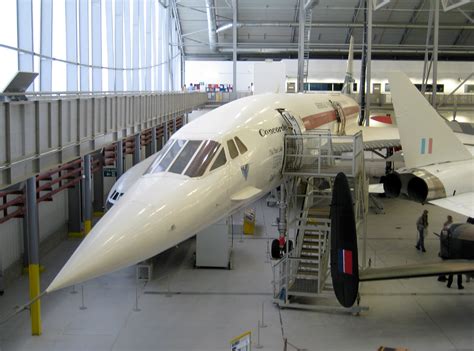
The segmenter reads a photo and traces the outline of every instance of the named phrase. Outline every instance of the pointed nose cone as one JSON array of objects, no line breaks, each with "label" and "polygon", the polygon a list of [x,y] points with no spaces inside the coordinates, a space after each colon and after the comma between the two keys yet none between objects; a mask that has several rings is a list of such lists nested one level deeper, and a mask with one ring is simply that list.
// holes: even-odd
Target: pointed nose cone
[{"label": "pointed nose cone", "polygon": [[131,200],[125,201],[121,200],[103,217],[86,237],[46,290],[48,293],[75,284],[106,274],[139,262],[157,254],[157,246],[163,251],[175,245],[170,239],[169,230],[166,226],[166,215],[162,211],[166,205],[159,208]]}]

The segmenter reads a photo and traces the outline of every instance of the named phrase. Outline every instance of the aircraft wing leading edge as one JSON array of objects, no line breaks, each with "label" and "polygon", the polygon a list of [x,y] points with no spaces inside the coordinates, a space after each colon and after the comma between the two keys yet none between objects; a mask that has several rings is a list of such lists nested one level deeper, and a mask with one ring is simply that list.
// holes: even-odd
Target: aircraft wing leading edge
[{"label": "aircraft wing leading edge", "polygon": [[474,210],[474,192],[468,192],[462,194],[434,200],[429,201],[429,203],[433,204],[446,209],[459,213],[468,217],[472,217]]},{"label": "aircraft wing leading edge", "polygon": [[451,260],[447,261],[397,266],[378,268],[369,268],[359,272],[359,281],[363,282],[366,281],[372,281],[413,278],[435,276],[442,274],[468,273],[474,271],[474,262],[467,260]]}]

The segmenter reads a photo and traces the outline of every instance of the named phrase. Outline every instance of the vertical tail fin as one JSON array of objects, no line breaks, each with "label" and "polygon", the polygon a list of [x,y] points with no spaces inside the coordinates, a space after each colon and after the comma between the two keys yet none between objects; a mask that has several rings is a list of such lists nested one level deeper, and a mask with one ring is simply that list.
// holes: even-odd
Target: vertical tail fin
[{"label": "vertical tail fin", "polygon": [[350,39],[348,58],[347,62],[346,73],[344,82],[343,87],[341,91],[344,94],[348,94],[352,93],[352,83],[354,82],[353,73],[353,36],[351,36]]},{"label": "vertical tail fin", "polygon": [[393,104],[401,141],[403,148],[406,168],[411,168],[444,162],[466,160],[472,157],[469,151],[454,134],[451,129],[424,97],[410,81],[408,77],[402,72],[389,73],[389,81]]},{"label": "vertical tail fin", "polygon": [[337,298],[340,304],[345,307],[351,307],[357,299],[359,283],[358,258],[356,229],[352,198],[347,178],[344,173],[338,173],[335,179],[333,190],[331,206],[331,274],[334,291]]}]

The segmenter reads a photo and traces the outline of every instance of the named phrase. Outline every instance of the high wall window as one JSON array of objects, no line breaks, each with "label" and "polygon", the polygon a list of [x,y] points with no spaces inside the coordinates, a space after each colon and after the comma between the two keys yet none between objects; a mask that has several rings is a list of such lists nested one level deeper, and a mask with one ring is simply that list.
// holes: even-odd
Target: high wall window
[{"label": "high wall window", "polygon": [[[304,83],[304,90],[307,91],[341,91],[343,86],[343,83],[338,83],[316,82],[310,82],[308,83]],[[353,92],[357,91],[357,83],[353,83]]]},{"label": "high wall window", "polygon": [[0,89],[7,85],[17,71],[33,71],[40,74],[30,90],[41,91],[134,91],[181,90],[181,71],[182,53],[177,43],[179,38],[177,21],[171,6],[163,7],[162,2],[154,0],[2,0],[0,15],[0,54],[2,65],[0,72]]}]

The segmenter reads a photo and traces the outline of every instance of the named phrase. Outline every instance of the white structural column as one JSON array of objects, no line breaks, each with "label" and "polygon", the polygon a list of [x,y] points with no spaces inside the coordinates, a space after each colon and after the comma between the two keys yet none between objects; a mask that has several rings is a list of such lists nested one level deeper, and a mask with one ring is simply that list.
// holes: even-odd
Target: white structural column
[{"label": "white structural column", "polygon": [[158,84],[157,88],[159,91],[163,90],[163,64],[162,66],[163,58],[163,24],[162,26],[163,20],[163,6],[160,1],[157,5],[158,7],[157,16],[158,14],[157,21],[157,36],[158,34],[157,43],[157,64],[160,64],[157,68],[158,80]]},{"label": "white structural column", "polygon": [[366,68],[366,97],[365,120],[365,125],[369,127],[370,119],[370,110],[371,88],[371,61],[372,39],[372,28],[373,0],[367,0],[367,4],[368,8],[367,9],[367,37]]},{"label": "white structural column", "polygon": [[237,36],[238,34],[237,30],[238,0],[232,0],[233,14],[233,69],[233,91],[234,99],[237,99],[237,41],[238,37]]},{"label": "white structural column", "polygon": [[[113,35],[114,33],[112,5],[112,1],[106,1],[105,5],[106,7],[105,19],[106,23],[106,29],[107,31],[106,36],[107,44],[106,42],[107,48],[107,66],[111,68],[115,67],[114,44]],[[109,68],[108,73],[108,91],[115,91],[115,70]]]},{"label": "white structural column", "polygon": [[435,109],[436,107],[437,81],[437,75],[438,53],[439,29],[439,4],[440,0],[435,0],[434,15],[434,29],[433,50],[433,54],[432,58],[433,62],[432,89],[432,105]]},{"label": "white structural column", "polygon": [[168,8],[162,8],[162,15],[161,19],[162,23],[162,60],[163,88],[164,92],[169,90],[169,74],[168,70],[169,58],[169,34],[168,25],[169,21],[168,14]]},{"label": "white structural column", "polygon": [[146,60],[145,64],[147,68],[146,70],[143,70],[145,74],[145,90],[150,92],[151,88],[152,72],[150,67],[151,65],[151,55],[152,51],[151,40],[151,32],[152,10],[152,1],[148,0],[146,3],[146,45],[145,49],[146,53]]},{"label": "white structural column", "polygon": [[421,93],[424,95],[426,91],[426,86],[429,75],[429,71],[427,71],[427,67],[429,55],[429,44],[431,37],[431,30],[433,23],[433,4],[430,0],[429,5],[429,11],[428,24],[426,37],[425,42],[425,48],[424,61],[422,77],[422,84]]},{"label": "white structural column", "polygon": [[[66,57],[68,61],[74,62],[78,62],[77,47],[77,2],[74,0],[66,0],[65,7],[66,29]],[[77,65],[69,63],[67,65],[67,91],[78,91],[78,74]]]},{"label": "white structural column", "polygon": [[[41,37],[40,50],[42,55],[52,57],[52,15],[53,11],[52,4],[52,0],[42,0],[41,5],[41,25],[40,23]],[[40,91],[52,91],[52,61],[48,59],[41,58],[40,65]]]},{"label": "white structural column", "polygon": [[[95,66],[102,66],[102,43],[101,8],[101,4],[100,0],[91,0],[91,18],[92,58],[92,64]],[[100,68],[93,68],[92,77],[92,91],[102,91],[102,72]]]},{"label": "white structural column", "polygon": [[[32,52],[33,52],[33,34],[32,1],[30,0],[17,0],[17,34],[18,48]],[[19,71],[34,72],[34,56],[28,53],[18,52],[18,67]],[[33,84],[32,84],[28,90],[32,90]]]},{"label": "white structural column", "polygon": [[115,91],[123,91],[124,89],[123,83],[124,77],[124,73],[121,69],[124,67],[123,52],[123,31],[124,27],[123,23],[123,0],[116,0],[115,3],[115,59],[115,66],[118,70],[115,71]]},{"label": "white structural column", "polygon": [[133,91],[139,91],[139,69],[138,71],[139,63],[139,1],[133,1],[133,34],[132,39],[133,49],[132,53],[133,59],[132,58],[133,78]]},{"label": "white structural column", "polygon": [[[89,1],[79,1],[79,47],[80,63],[83,65],[89,65]],[[81,65],[80,70],[80,91],[90,91],[89,80],[89,76],[90,68]]]},{"label": "white structural column", "polygon": [[[176,33],[174,29],[174,22],[171,9],[168,6],[168,29],[169,33],[168,40],[168,47],[169,55],[168,62],[169,60],[168,72],[169,76],[170,84],[169,90],[173,91],[175,88],[174,74],[175,70],[174,63],[174,55],[175,55],[173,42],[174,43],[176,43],[176,37],[175,35]],[[175,128],[174,131],[176,131]]]},{"label": "white structural column", "polygon": [[[139,1],[139,12],[138,10],[139,16],[139,41],[140,49],[139,53],[140,63],[140,67],[145,67],[145,49],[146,45],[145,40],[145,0],[141,0],[143,1]],[[142,69],[138,72],[140,72],[140,81],[139,90],[144,90],[145,88],[146,70]]]},{"label": "white structural column", "polygon": [[[130,20],[130,15],[131,9],[130,4],[130,0],[124,0],[123,7],[124,7],[123,16],[124,24],[123,28],[124,40],[124,51],[125,63],[123,67],[129,68],[133,67],[131,60],[132,56],[131,37],[132,29],[133,27]],[[132,70],[127,70],[124,77],[125,81],[126,90],[132,90],[133,85],[132,84]]]},{"label": "white structural column", "polygon": [[299,23],[298,48],[298,61],[297,82],[297,86],[298,92],[304,92],[304,41],[305,13],[304,6],[305,0],[299,0],[299,17],[298,15]]},{"label": "white structural column", "polygon": [[158,35],[157,30],[158,32],[157,21],[158,11],[157,2],[153,1],[151,2],[152,12],[152,19],[151,38],[152,46],[151,44],[152,58],[152,65],[153,67],[151,71],[152,79],[152,90],[158,90],[158,78],[159,80],[158,68],[155,66],[159,63],[158,56]]}]

